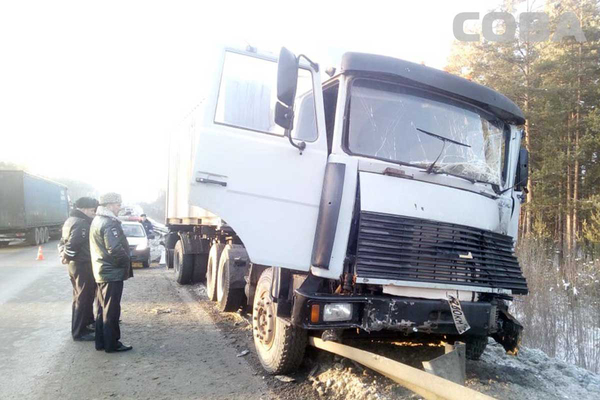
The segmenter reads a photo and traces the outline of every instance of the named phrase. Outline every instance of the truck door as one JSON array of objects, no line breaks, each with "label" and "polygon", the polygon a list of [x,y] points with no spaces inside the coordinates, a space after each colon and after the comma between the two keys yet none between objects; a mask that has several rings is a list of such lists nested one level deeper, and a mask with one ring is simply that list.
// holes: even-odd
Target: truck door
[{"label": "truck door", "polygon": [[327,158],[327,149],[320,76],[308,66],[300,69],[296,103],[294,127],[291,134],[295,141],[304,141],[307,147],[301,152],[290,144],[282,129],[274,123],[274,107],[276,100],[277,59],[239,51],[227,50],[223,55],[218,86],[214,86],[203,115],[191,121],[197,143],[190,192],[190,205],[200,207],[217,215],[234,229],[243,242],[253,263],[304,270],[309,269],[323,179]]}]

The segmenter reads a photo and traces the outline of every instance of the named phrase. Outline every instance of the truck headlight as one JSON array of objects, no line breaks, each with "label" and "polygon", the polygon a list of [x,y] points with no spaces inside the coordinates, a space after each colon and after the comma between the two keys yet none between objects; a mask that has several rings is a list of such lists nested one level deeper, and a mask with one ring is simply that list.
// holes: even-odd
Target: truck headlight
[{"label": "truck headlight", "polygon": [[147,242],[143,242],[143,243],[138,244],[136,248],[137,251],[142,251],[146,249],[148,245]]},{"label": "truck headlight", "polygon": [[352,305],[349,303],[334,303],[332,304],[325,304],[323,311],[323,322],[346,321],[352,319]]}]

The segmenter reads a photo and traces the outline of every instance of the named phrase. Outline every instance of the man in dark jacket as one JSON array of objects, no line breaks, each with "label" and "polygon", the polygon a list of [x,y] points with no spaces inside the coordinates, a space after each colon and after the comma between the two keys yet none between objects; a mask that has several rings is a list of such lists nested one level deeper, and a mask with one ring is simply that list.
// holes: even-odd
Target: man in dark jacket
[{"label": "man in dark jacket", "polygon": [[141,214],[140,216],[142,221],[141,222],[141,223],[143,226],[147,236],[149,237],[153,232],[153,226],[152,222],[147,219],[147,215],[145,214]]},{"label": "man in dark jacket", "polygon": [[96,283],[93,277],[89,239],[90,226],[99,202],[91,197],[82,197],[75,202],[74,208],[62,229],[62,237],[59,243],[59,251],[63,264],[68,264],[68,270],[73,289],[72,316],[72,336],[75,341],[94,341],[94,335],[88,327],[94,322],[93,306],[96,290]]},{"label": "man in dark jacket", "polygon": [[92,264],[94,276],[98,286],[98,295],[100,306],[96,320],[96,350],[104,350],[108,353],[131,350],[132,346],[125,345],[120,342],[120,331],[119,322],[121,309],[120,304],[124,281],[133,275],[130,258],[129,245],[121,227],[121,223],[117,216],[121,206],[121,196],[116,193],[108,193],[100,196],[100,205],[97,210],[96,215],[91,225],[90,238],[90,246],[92,257]]}]

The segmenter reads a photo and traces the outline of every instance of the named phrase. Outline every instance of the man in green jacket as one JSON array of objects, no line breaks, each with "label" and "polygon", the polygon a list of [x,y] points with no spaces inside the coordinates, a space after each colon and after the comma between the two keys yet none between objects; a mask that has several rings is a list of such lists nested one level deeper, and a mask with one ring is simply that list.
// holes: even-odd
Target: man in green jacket
[{"label": "man in green jacket", "polygon": [[122,202],[120,194],[115,193],[106,193],[99,198],[100,205],[92,222],[90,230],[90,247],[94,277],[98,286],[98,297],[100,305],[96,320],[95,338],[96,350],[104,350],[108,353],[132,350],[132,346],[125,345],[120,342],[120,331],[119,322],[121,309],[120,304],[124,281],[133,275],[130,258],[129,245],[121,226],[121,222],[117,217]]}]

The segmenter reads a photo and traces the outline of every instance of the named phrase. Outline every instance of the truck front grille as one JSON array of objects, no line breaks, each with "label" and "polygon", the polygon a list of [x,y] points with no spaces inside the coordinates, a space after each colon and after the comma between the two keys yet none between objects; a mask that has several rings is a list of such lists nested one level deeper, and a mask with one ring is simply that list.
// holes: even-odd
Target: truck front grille
[{"label": "truck front grille", "polygon": [[359,278],[390,280],[465,286],[493,289],[509,289],[515,294],[527,294],[528,289],[517,259],[513,253],[513,242],[510,236],[471,227],[401,216],[363,211],[360,216],[356,264],[356,273]]}]

